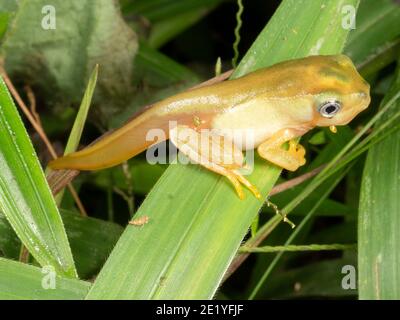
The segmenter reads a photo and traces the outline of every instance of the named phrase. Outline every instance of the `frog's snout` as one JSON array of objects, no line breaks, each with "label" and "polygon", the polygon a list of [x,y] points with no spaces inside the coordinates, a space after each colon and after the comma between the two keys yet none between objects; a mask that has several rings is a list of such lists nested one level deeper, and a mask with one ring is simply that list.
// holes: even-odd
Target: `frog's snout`
[{"label": "frog's snout", "polygon": [[370,101],[370,97],[369,93],[363,91],[358,93],[358,100],[360,101],[359,104],[359,109],[362,110],[366,109],[369,105]]}]

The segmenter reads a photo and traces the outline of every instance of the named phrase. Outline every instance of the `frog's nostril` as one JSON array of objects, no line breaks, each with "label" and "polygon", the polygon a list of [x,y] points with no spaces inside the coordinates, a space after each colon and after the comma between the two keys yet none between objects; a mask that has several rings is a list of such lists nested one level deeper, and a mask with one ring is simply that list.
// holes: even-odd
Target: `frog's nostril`
[{"label": "frog's nostril", "polygon": [[359,97],[363,99],[364,99],[368,98],[368,94],[365,92],[362,91],[358,93]]}]

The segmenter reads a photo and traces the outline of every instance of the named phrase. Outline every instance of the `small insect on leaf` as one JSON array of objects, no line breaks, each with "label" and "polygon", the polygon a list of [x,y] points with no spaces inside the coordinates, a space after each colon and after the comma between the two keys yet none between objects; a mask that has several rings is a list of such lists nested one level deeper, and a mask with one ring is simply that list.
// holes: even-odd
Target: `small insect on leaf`
[{"label": "small insect on leaf", "polygon": [[141,216],[133,220],[129,221],[129,224],[136,226],[143,226],[143,225],[148,223],[149,221],[149,217],[145,215],[143,216]]}]

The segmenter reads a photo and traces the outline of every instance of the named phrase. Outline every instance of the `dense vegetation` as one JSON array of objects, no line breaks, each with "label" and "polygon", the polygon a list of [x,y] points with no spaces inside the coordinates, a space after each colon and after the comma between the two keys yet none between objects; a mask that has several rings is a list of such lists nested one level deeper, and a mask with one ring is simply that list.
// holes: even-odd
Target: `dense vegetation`
[{"label": "dense vegetation", "polygon": [[[400,299],[400,259],[398,245],[400,238],[400,149],[399,116],[400,74],[398,70],[400,51],[400,6],[391,0],[294,0],[272,1],[250,0],[122,0],[118,3],[107,0],[0,0],[0,255],[0,298],[23,299],[195,299],[224,298],[228,299],[315,298]],[[77,175],[68,186],[65,176],[57,182],[46,166],[50,159],[86,145],[107,131],[119,126],[141,107],[186,89],[234,67],[232,79],[278,62],[310,55],[347,54],[371,85],[371,106],[334,135],[326,128],[317,128],[301,138],[307,152],[307,163],[296,172],[289,173],[256,158],[254,171],[249,178],[266,196],[272,192],[270,199],[296,226],[293,230],[271,206],[263,205],[249,194],[241,202],[225,179],[194,165],[150,164],[142,154],[115,168]],[[139,227],[128,224],[129,220],[147,216],[149,222]],[[53,196],[61,186],[66,188]]]}]

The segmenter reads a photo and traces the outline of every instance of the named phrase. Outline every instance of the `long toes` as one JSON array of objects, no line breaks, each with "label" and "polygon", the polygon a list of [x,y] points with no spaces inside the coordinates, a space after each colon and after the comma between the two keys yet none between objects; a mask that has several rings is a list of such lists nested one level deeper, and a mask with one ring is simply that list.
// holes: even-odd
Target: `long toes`
[{"label": "long toes", "polygon": [[260,193],[257,188],[253,187],[254,188],[250,188],[250,190],[254,195],[257,199],[261,199],[262,197]]}]

